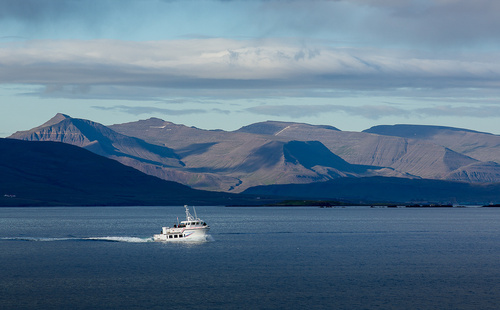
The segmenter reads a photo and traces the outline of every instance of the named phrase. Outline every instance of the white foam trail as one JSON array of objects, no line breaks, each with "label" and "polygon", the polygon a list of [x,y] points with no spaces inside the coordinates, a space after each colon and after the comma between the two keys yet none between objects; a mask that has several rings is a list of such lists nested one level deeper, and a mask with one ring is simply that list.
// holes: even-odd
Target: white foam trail
[{"label": "white foam trail", "polygon": [[189,242],[206,242],[211,241],[210,239],[214,240],[213,239],[210,235],[204,235],[202,236],[193,236],[185,239],[182,241]]},{"label": "white foam trail", "polygon": [[84,240],[109,241],[120,242],[136,243],[140,243],[151,242],[154,240],[151,238],[142,238],[136,237],[116,236],[107,236],[105,237],[94,237],[82,238]]},{"label": "white foam trail", "polygon": [[[118,236],[104,236],[102,237],[66,237],[62,238],[48,237],[4,237],[0,238],[0,240],[30,241],[39,242],[69,241],[101,241],[116,242],[137,243],[141,243],[154,242],[153,237],[140,238],[142,237]],[[168,242],[178,242],[195,243],[212,242],[216,240],[210,235],[201,236],[193,237],[182,239],[169,240]]]},{"label": "white foam trail", "polygon": [[6,237],[0,238],[2,240],[7,240],[30,241],[47,242],[60,241],[106,241],[117,242],[140,243],[151,242],[154,240],[150,237],[146,238],[133,237],[123,236],[108,236],[104,237],[70,237],[60,238],[38,237]]},{"label": "white foam trail", "polygon": [[0,239],[3,240],[9,240],[28,241],[48,242],[55,241],[61,241],[72,240],[75,238],[57,238],[37,237],[4,237]]}]

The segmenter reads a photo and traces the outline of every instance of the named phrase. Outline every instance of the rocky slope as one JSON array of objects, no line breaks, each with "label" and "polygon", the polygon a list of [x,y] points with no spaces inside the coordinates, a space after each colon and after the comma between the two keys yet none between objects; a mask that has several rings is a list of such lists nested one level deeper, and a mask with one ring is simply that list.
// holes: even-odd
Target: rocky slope
[{"label": "rocky slope", "polygon": [[373,127],[363,132],[374,133],[379,135],[392,136],[406,138],[417,139],[431,142],[438,145],[448,148],[454,151],[478,160],[486,162],[492,161],[500,164],[500,136],[466,129],[440,126],[406,125],[383,125]]},{"label": "rocky slope", "polygon": [[313,138],[321,142],[334,153],[350,163],[356,164],[392,168],[397,174],[393,176],[401,176],[471,182],[500,182],[500,137],[492,134],[476,132],[471,130],[434,126],[401,125],[393,126],[378,126],[362,132],[345,132],[323,126],[316,126],[276,122],[265,122],[243,127],[240,131],[257,133],[262,132],[262,128],[267,128],[269,134],[276,135],[280,137],[305,141]]},{"label": "rocky slope", "polygon": [[100,124],[87,120],[72,118],[63,114],[57,114],[56,116],[44,124],[28,131],[20,131],[10,136],[10,138],[31,141],[48,141],[61,142],[78,146],[89,150],[100,155],[117,159],[126,158],[136,160],[141,162],[150,163],[172,167],[180,167],[184,165],[177,154],[172,149],[144,142],[143,140],[126,136],[118,133]]}]

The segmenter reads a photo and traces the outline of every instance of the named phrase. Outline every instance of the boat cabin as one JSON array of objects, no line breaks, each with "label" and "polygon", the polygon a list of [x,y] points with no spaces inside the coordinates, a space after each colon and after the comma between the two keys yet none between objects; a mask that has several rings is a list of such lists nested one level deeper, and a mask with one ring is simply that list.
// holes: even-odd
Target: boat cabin
[{"label": "boat cabin", "polygon": [[204,222],[194,221],[182,221],[178,226],[179,228],[195,226],[206,226],[208,225]]}]

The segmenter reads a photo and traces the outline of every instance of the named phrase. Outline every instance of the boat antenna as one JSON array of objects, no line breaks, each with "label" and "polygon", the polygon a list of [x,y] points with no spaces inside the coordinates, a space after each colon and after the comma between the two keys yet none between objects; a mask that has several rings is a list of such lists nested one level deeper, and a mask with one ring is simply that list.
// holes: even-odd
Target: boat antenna
[{"label": "boat antenna", "polygon": [[195,207],[193,205],[193,209],[195,214],[195,220],[198,220],[198,217],[197,216]]},{"label": "boat antenna", "polygon": [[191,214],[190,215],[188,207],[189,206],[185,205],[184,206],[186,210],[186,220],[191,221],[189,220],[193,220],[193,218]]}]

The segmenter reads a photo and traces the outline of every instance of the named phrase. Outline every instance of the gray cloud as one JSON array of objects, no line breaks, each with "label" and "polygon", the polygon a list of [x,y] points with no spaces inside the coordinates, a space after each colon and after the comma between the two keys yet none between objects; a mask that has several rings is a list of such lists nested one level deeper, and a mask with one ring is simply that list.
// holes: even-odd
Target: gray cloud
[{"label": "gray cloud", "polygon": [[24,44],[5,44],[0,47],[0,64],[2,68],[0,83],[49,85],[44,92],[45,95],[68,94],[72,96],[90,95],[93,89],[102,91],[103,87],[133,87],[170,89],[278,89],[294,91],[298,89],[376,90],[381,89],[418,88],[438,89],[447,88],[497,88],[500,78],[500,63],[498,57],[478,53],[465,57],[459,54],[440,59],[428,54],[385,49],[333,48],[326,46],[303,47],[292,42],[274,41],[241,41],[217,39],[199,40],[143,42],[130,42],[111,40],[71,41],[35,41]]},{"label": "gray cloud", "polygon": [[66,14],[71,13],[77,15],[77,8],[83,9],[82,1],[54,0],[0,0],[0,19],[14,19],[21,20],[32,23],[39,22],[40,20],[58,18]]},{"label": "gray cloud", "polygon": [[95,99],[112,100],[145,101],[166,101],[162,97],[168,96],[168,92],[163,89],[155,87],[130,86],[114,85],[77,84],[49,84],[38,89],[27,93],[22,94],[26,96],[35,96],[45,98],[57,98],[80,99],[86,99],[91,100]]},{"label": "gray cloud", "polygon": [[383,11],[381,15],[368,17],[363,23],[381,37],[381,35],[397,40],[426,43],[442,46],[449,45],[461,45],[465,47],[478,44],[496,44],[500,43],[496,29],[500,29],[500,20],[497,15],[500,10],[500,2],[495,0],[455,0],[451,1],[359,1]]},{"label": "gray cloud", "polygon": [[114,11],[115,12],[130,4],[129,0],[119,1],[125,6],[117,6],[118,1],[106,0],[88,0],[84,1],[76,0],[0,0],[0,22],[4,23],[8,23],[17,25],[17,29],[24,35],[30,36],[42,33],[52,33],[66,31],[70,31],[73,29],[84,29],[95,34],[98,33],[100,28],[105,26],[106,20],[112,16]]},{"label": "gray cloud", "polygon": [[[256,37],[296,37],[326,39],[361,46],[409,46],[434,50],[448,47],[453,49],[457,47],[469,49],[481,46],[497,50],[500,40],[496,30],[500,28],[498,14],[500,10],[500,0],[446,0],[436,1],[410,0],[406,1],[394,0],[339,0],[335,1],[321,0],[278,0],[232,1],[214,0],[201,2],[209,8],[213,2],[214,10],[226,6],[231,8],[235,14],[241,14],[240,25],[233,24],[229,26],[240,28],[240,35]],[[198,12],[196,6],[178,6],[181,1],[137,0],[0,0],[0,21],[12,21],[20,23],[29,32],[52,32],[74,27],[83,28],[98,35],[101,29],[108,29],[108,34],[120,33],[123,38],[137,31],[144,35],[151,32],[147,25],[169,25],[159,23],[158,19],[162,13],[185,9],[185,15],[197,14],[197,18],[202,22],[211,22],[214,11]],[[221,33],[200,28],[200,33],[181,32],[185,29],[193,30],[183,25],[177,36],[187,35],[220,37]],[[123,28],[122,19],[139,21],[134,27]],[[150,16],[139,20],[140,16]]]},{"label": "gray cloud", "polygon": [[247,108],[246,111],[256,114],[280,117],[290,117],[295,118],[312,117],[316,117],[322,114],[327,113],[343,112],[350,115],[357,116],[362,116],[369,119],[378,119],[387,116],[393,116],[408,117],[411,113],[410,111],[389,105],[373,105],[357,106],[335,105],[328,105],[264,105]]},{"label": "gray cloud", "polygon": [[92,106],[96,109],[109,111],[112,110],[134,115],[149,114],[154,114],[177,115],[182,115],[199,114],[206,113],[206,111],[201,109],[191,109],[177,110],[161,108],[156,107],[138,106],[128,106],[120,105],[118,106],[108,107]]},{"label": "gray cloud", "polygon": [[463,106],[442,105],[428,108],[423,108],[415,109],[413,112],[419,115],[426,116],[453,116],[464,117],[487,118],[495,118],[500,117],[500,106],[492,105]]},{"label": "gray cloud", "polygon": [[481,118],[495,118],[500,117],[500,107],[495,105],[460,106],[444,105],[438,105],[421,108],[410,108],[399,105],[390,104],[380,105],[346,106],[348,105],[326,105],[264,105],[247,108],[246,111],[251,113],[276,117],[289,117],[293,118],[316,117],[326,113],[333,113],[342,112],[352,116],[361,116],[367,119],[376,120],[385,117],[391,117],[396,116],[401,118],[419,117],[423,118],[428,117],[447,117],[451,116]]},{"label": "gray cloud", "polygon": [[500,20],[497,15],[500,10],[500,2],[496,0],[469,0],[433,1],[411,0],[406,1],[396,0],[380,0],[296,1],[272,1],[262,1],[258,19],[264,34],[268,36],[274,34],[285,33],[308,36],[322,37],[361,45],[402,46],[414,46],[425,47],[432,50],[445,47],[455,48],[459,46],[463,48],[470,48],[480,45],[491,45],[498,46],[500,39],[496,30],[500,28]]},{"label": "gray cloud", "polygon": [[117,105],[112,107],[96,106],[91,107],[93,108],[108,111],[117,111],[125,113],[134,115],[151,114],[161,114],[173,116],[185,115],[200,114],[204,114],[208,112],[225,114],[229,114],[230,111],[219,109],[170,109],[157,107],[145,106],[135,106]]}]

